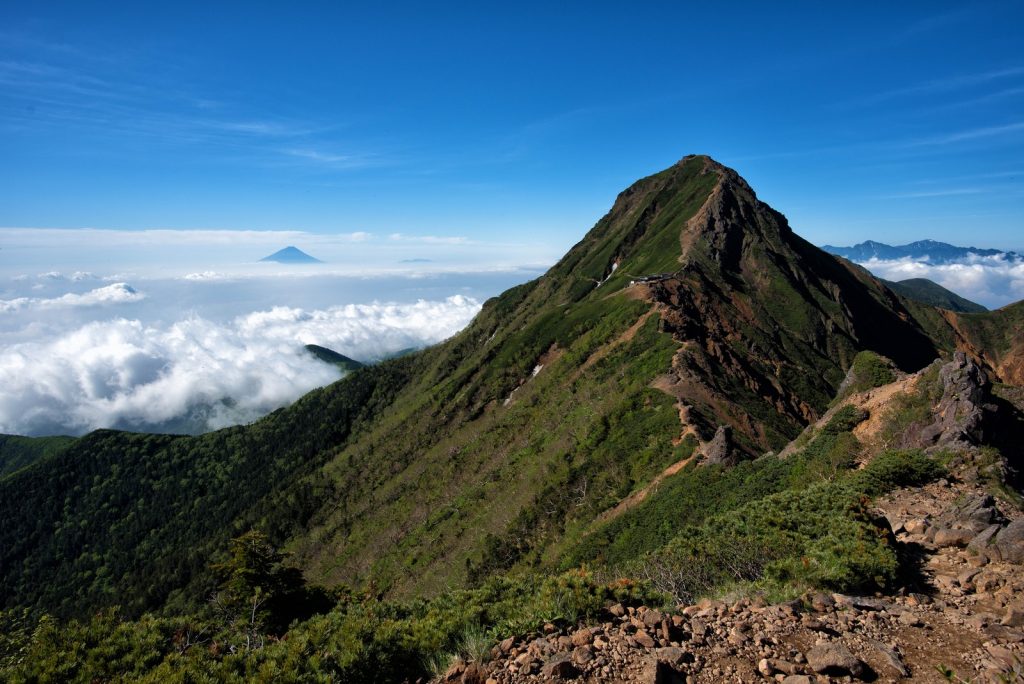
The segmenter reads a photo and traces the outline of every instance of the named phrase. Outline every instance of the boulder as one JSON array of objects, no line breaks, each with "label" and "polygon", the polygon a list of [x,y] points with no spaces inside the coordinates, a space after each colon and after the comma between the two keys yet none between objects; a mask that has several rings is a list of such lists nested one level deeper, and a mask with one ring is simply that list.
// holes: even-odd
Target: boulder
[{"label": "boulder", "polygon": [[651,659],[644,667],[636,681],[642,684],[684,684],[686,679],[668,663],[664,661],[656,659]]},{"label": "boulder", "polygon": [[1012,522],[1000,531],[995,537],[994,546],[998,551],[1000,560],[1016,563],[1024,563],[1024,517]]},{"label": "boulder", "polygon": [[641,646],[648,649],[654,648],[656,644],[654,639],[644,630],[638,630],[634,636],[635,641]]},{"label": "boulder", "polygon": [[571,657],[573,662],[578,665],[584,665],[594,660],[595,658],[592,647],[588,645],[576,647],[572,652]]},{"label": "boulder", "polygon": [[581,673],[573,662],[570,655],[562,653],[554,656],[545,662],[541,669],[541,673],[544,677],[551,678],[572,679],[578,677]]},{"label": "boulder", "polygon": [[648,610],[643,613],[642,620],[647,627],[654,628],[659,626],[663,618],[663,614],[657,610]]},{"label": "boulder", "polygon": [[984,554],[995,536],[1003,528],[998,524],[992,524],[976,535],[968,545],[967,549],[978,554]]},{"label": "boulder", "polygon": [[868,643],[877,651],[881,654],[891,669],[901,678],[909,677],[911,673],[903,662],[899,654],[890,646],[880,641],[868,638]]},{"label": "boulder", "polygon": [[958,528],[940,528],[936,530],[933,540],[936,546],[941,547],[951,547],[949,546],[963,547],[967,546],[975,537],[976,533],[970,529]]},{"label": "boulder", "polygon": [[838,676],[850,675],[859,678],[865,673],[865,665],[861,660],[852,654],[846,646],[838,642],[829,642],[816,645],[807,651],[806,656],[809,665],[817,673]]},{"label": "boulder", "polygon": [[585,627],[579,629],[572,634],[571,639],[571,643],[575,646],[579,646],[588,645],[592,642],[595,635],[595,629]]}]

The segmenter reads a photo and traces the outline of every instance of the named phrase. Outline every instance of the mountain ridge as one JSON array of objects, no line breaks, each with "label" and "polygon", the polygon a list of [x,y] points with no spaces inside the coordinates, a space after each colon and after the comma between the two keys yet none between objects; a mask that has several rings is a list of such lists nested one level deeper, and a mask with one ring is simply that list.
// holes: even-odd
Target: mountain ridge
[{"label": "mountain ridge", "polygon": [[[287,548],[311,581],[375,587],[394,596],[426,596],[501,574],[560,567],[593,521],[680,461],[713,461],[712,444],[724,429],[728,460],[743,460],[782,448],[825,412],[858,353],[868,349],[891,358],[905,371],[916,371],[953,349],[966,350],[1007,383],[1018,378],[1020,342],[1006,323],[1016,321],[1014,310],[964,316],[902,299],[862,268],[824,253],[795,234],[783,215],[760,201],[740,175],[705,156],[690,156],[620,192],[609,212],[543,276],[492,298],[464,331],[436,347],[362,369],[253,424],[190,439],[100,431],[78,441],[49,465],[0,481],[0,510],[10,525],[0,535],[3,595],[20,605],[52,606],[64,614],[81,614],[119,595],[132,595],[129,612],[189,604],[211,591],[206,567],[233,532],[257,526]],[[64,486],[80,480],[95,483],[64,496]],[[181,508],[206,512],[194,519],[175,514]]]},{"label": "mountain ridge", "polygon": [[923,278],[912,278],[899,281],[880,280],[888,287],[901,296],[926,304],[960,313],[982,313],[988,311],[987,307],[982,306],[955,293],[929,279]]},{"label": "mountain ridge", "polygon": [[1024,256],[1012,251],[1004,251],[996,249],[971,247],[961,247],[930,239],[926,239],[895,246],[871,240],[865,241],[849,247],[822,245],[821,249],[857,262],[863,262],[872,259],[898,259],[905,258],[924,259],[935,264],[955,263],[973,257],[998,257],[1013,262],[1024,261]]}]

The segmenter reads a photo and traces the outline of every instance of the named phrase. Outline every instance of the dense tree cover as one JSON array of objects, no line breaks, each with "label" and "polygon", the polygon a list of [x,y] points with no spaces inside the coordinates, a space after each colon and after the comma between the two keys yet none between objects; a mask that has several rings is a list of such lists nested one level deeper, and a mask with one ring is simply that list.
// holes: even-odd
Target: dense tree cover
[{"label": "dense tree cover", "polygon": [[0,478],[38,461],[61,452],[74,442],[74,438],[65,436],[39,437],[34,438],[15,435],[0,434]]},{"label": "dense tree cover", "polygon": [[[862,470],[842,472],[835,480],[785,489],[710,518],[698,526],[686,526],[662,548],[632,565],[633,574],[648,576],[645,582],[622,580],[603,585],[581,569],[557,575],[536,572],[518,578],[492,577],[476,589],[446,592],[430,600],[392,601],[338,590],[329,597],[320,589],[321,604],[306,614],[296,615],[294,596],[310,590],[260,532],[249,532],[231,541],[229,558],[214,568],[222,582],[206,608],[191,616],[124,618],[114,609],[100,612],[87,619],[60,622],[46,616],[33,623],[26,612],[0,611],[0,675],[7,681],[147,681],[158,682],[229,681],[339,681],[362,682],[404,681],[443,672],[454,657],[486,658],[491,645],[500,639],[537,630],[546,622],[572,623],[596,617],[610,602],[661,604],[671,597],[689,599],[742,583],[750,590],[798,592],[813,587],[841,590],[885,586],[898,572],[898,560],[886,530],[869,516],[867,498],[898,486],[919,485],[942,474],[942,467],[919,452],[888,452]],[[295,616],[287,630],[283,610]]]},{"label": "dense tree cover", "polygon": [[[101,430],[86,435],[46,461],[46,468],[27,468],[0,480],[0,568],[0,598],[5,606],[29,607],[60,615],[80,614],[86,610],[117,603],[130,615],[169,605],[189,604],[213,589],[208,563],[229,537],[258,523],[271,512],[275,523],[268,532],[279,540],[315,512],[320,492],[300,480],[331,454],[329,449],[388,405],[416,364],[411,357],[360,370],[335,385],[311,393],[292,405],[248,426],[227,429],[197,437],[138,434]],[[271,500],[274,510],[264,507]]]},{"label": "dense tree cover", "polygon": [[[15,627],[0,638],[0,676],[4,681],[131,682],[399,682],[442,672],[456,655],[468,659],[480,658],[498,638],[538,630],[546,622],[572,623],[597,616],[610,602],[660,604],[665,598],[640,584],[622,581],[602,585],[583,572],[518,580],[494,579],[475,590],[449,592],[430,600],[387,601],[371,596],[340,595],[330,611],[293,624],[287,633],[277,633],[208,615],[168,617],[146,615],[136,620],[124,620],[115,609],[103,611],[87,619],[59,622],[46,616],[31,626],[21,615],[0,612],[0,627]],[[231,563],[235,568],[265,568],[266,547],[254,555],[239,548],[253,544],[252,536],[236,540]],[[248,580],[242,593],[252,596]]]}]

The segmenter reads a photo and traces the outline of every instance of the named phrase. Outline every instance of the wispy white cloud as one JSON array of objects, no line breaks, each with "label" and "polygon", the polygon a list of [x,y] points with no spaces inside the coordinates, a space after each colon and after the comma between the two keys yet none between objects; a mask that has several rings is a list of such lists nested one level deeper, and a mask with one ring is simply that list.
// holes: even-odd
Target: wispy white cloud
[{"label": "wispy white cloud", "polygon": [[407,242],[440,245],[466,245],[474,243],[468,237],[462,236],[411,235],[400,233],[392,233],[387,236],[389,240],[395,242]]},{"label": "wispy white cloud", "polygon": [[995,188],[964,187],[966,188],[951,188],[912,192],[900,193],[884,195],[882,197],[886,199],[904,199],[933,198],[953,196],[984,194],[995,192]]},{"label": "wispy white cloud", "polygon": [[915,21],[896,34],[894,42],[903,42],[950,27],[961,25],[977,13],[977,8],[969,5],[957,9],[932,15]]},{"label": "wispy white cloud", "polygon": [[63,132],[73,129],[87,129],[108,138],[124,142],[140,139],[171,145],[203,145],[202,154],[217,154],[231,158],[243,156],[249,164],[279,165],[285,161],[304,162],[322,169],[347,170],[382,164],[382,157],[364,151],[328,152],[338,144],[333,135],[339,125],[292,119],[267,111],[255,112],[250,116],[233,116],[234,107],[227,103],[184,91],[179,83],[169,87],[150,80],[129,66],[99,63],[93,60],[58,59],[56,54],[53,60],[0,59],[0,86],[4,86],[6,102],[18,105],[0,108],[0,123],[14,130],[58,128]]},{"label": "wispy white cloud", "polygon": [[[156,228],[132,230],[116,230],[96,228],[64,228],[0,227],[0,242],[6,246],[33,247],[51,247],[55,245],[148,246],[235,246],[247,245],[267,247],[291,243],[317,245],[340,243],[360,243],[371,242],[377,237],[373,232],[361,231],[324,233],[293,230],[176,229]],[[463,245],[475,242],[466,236],[452,235],[424,235],[394,232],[387,235],[388,241],[451,245]]]},{"label": "wispy white cloud", "polygon": [[15,245],[20,247],[87,246],[121,247],[128,246],[144,247],[189,246],[230,246],[251,245],[268,247],[306,241],[356,241],[365,240],[366,232],[323,234],[317,234],[295,230],[235,230],[203,229],[186,230],[157,228],[134,230],[116,230],[93,228],[60,228],[0,227],[0,242],[8,246]]},{"label": "wispy white cloud", "polygon": [[988,138],[1004,137],[1024,131],[1024,121],[994,126],[977,127],[949,133],[941,135],[909,142],[905,145],[911,147],[946,145],[966,141]]},{"label": "wispy white cloud", "polygon": [[1024,76],[1024,66],[1014,65],[970,74],[956,74],[911,85],[868,95],[842,103],[845,106],[865,106],[885,103],[895,99],[934,94],[948,93]]},{"label": "wispy white cloud", "polygon": [[1024,178],[1024,170],[1004,170],[981,173],[977,173],[939,178],[918,178],[911,182],[916,185],[926,185],[939,184],[953,182],[958,182],[999,179],[1008,178]]},{"label": "wispy white cloud", "polygon": [[361,153],[341,153],[319,147],[306,146],[308,147],[290,147],[278,149],[279,154],[288,159],[304,162],[319,168],[341,170],[354,170],[381,166],[386,164],[390,165],[394,163],[377,154]]}]

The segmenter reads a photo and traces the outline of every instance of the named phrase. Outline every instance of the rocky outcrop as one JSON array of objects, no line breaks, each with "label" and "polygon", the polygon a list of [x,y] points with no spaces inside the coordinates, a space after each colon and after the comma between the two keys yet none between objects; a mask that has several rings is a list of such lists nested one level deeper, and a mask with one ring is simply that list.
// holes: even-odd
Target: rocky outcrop
[{"label": "rocky outcrop", "polygon": [[1000,512],[993,497],[988,494],[975,494],[954,502],[940,514],[931,520],[909,521],[901,526],[903,530],[913,533],[922,533],[923,538],[937,547],[965,547],[972,554],[985,561],[1000,561],[1016,564],[1024,564],[1024,517],[1011,522]]},{"label": "rocky outcrop", "polygon": [[891,595],[864,596],[812,591],[796,600],[770,605],[762,597],[702,601],[672,609],[613,604],[592,625],[548,624],[536,632],[507,639],[493,648],[490,661],[474,669],[462,666],[465,678],[449,680],[498,684],[537,682],[604,682],[716,684],[720,682],[814,684],[839,681],[941,681],[944,672],[950,681],[997,682],[1024,681],[1024,516],[1007,502],[962,477],[972,467],[967,459],[950,468],[950,478],[889,493],[875,501],[876,510],[891,522],[895,544],[917,559],[908,565],[916,569],[905,585],[890,587]]},{"label": "rocky outcrop", "polygon": [[930,523],[924,537],[939,547],[953,546],[964,547],[971,545],[973,549],[978,546],[977,539],[983,535],[986,540],[992,537],[1006,521],[996,507],[993,497],[987,493],[971,496],[960,502],[955,502]]},{"label": "rocky outcrop", "polygon": [[953,360],[942,366],[939,374],[943,390],[942,396],[934,410],[934,421],[922,430],[921,439],[926,444],[942,446],[980,444],[984,436],[985,412],[984,404],[988,397],[990,388],[985,372],[962,352],[955,352]]},{"label": "rocky outcrop", "polygon": [[734,466],[742,459],[743,453],[737,448],[733,442],[731,430],[728,426],[720,425],[713,438],[703,446],[703,463],[710,465],[720,465],[728,467]]},{"label": "rocky outcrop", "polygon": [[[1013,672],[1024,651],[1024,634],[1018,628],[1024,617],[1020,605],[1012,604],[1001,618],[972,617],[963,591],[956,603],[915,593],[887,598],[821,593],[809,594],[798,600],[769,606],[763,599],[742,599],[732,602],[705,600],[669,613],[649,607],[611,606],[596,626],[559,626],[548,624],[538,633],[507,639],[493,648],[490,661],[477,668],[458,666],[443,681],[476,681],[482,676],[487,684],[507,684],[531,682],[630,682],[636,684],[751,682],[824,683],[834,681],[895,681],[905,678],[932,682],[938,665],[960,674],[977,673],[981,682]],[[950,571],[961,574],[966,562]]]}]

